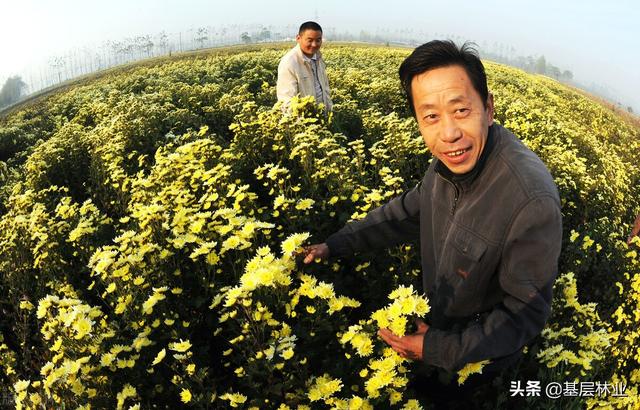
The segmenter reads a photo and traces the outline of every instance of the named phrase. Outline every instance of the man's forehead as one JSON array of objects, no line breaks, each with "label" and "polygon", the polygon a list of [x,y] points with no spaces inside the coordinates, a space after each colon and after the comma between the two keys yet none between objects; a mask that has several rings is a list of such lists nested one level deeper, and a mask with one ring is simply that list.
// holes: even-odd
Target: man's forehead
[{"label": "man's forehead", "polygon": [[[426,94],[437,93],[446,93],[450,98],[464,96],[473,91],[473,87],[470,79],[464,69],[456,66],[437,68],[423,72],[413,77],[411,87],[414,92],[421,91]],[[458,96],[451,95],[458,94]]]},{"label": "man's forehead", "polygon": [[315,30],[311,29],[306,29],[308,30],[303,31],[300,37],[305,38],[311,38],[315,39],[318,38],[322,38],[322,32],[320,31]]},{"label": "man's forehead", "polygon": [[422,81],[428,78],[437,78],[442,80],[455,81],[470,82],[471,80],[467,72],[464,67],[457,65],[449,65],[447,66],[435,67],[422,72],[417,74],[413,78],[413,82]]}]

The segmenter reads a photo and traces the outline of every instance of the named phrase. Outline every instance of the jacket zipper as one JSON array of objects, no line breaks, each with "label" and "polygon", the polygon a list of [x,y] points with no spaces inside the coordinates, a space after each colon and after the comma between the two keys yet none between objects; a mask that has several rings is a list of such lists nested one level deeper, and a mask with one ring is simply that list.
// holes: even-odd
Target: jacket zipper
[{"label": "jacket zipper", "polygon": [[449,184],[452,185],[455,191],[454,198],[450,213],[453,216],[455,213],[460,193],[460,191],[457,185],[443,176],[438,172],[436,172],[436,174]]},{"label": "jacket zipper", "polygon": [[459,197],[459,190],[456,184],[454,183],[452,183],[455,189],[455,192],[453,204],[451,210],[451,215],[453,216],[455,213]]}]

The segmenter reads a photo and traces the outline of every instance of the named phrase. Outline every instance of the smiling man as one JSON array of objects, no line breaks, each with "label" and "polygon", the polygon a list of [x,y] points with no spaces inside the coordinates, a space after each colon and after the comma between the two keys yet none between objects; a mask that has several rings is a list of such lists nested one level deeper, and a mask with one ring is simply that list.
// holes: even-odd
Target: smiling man
[{"label": "smiling man", "polygon": [[300,27],[296,39],[297,45],[283,56],[278,67],[278,75],[276,88],[278,101],[283,102],[283,108],[287,106],[293,96],[314,96],[317,102],[323,104],[329,112],[332,107],[329,88],[329,83],[326,71],[326,66],[320,52],[323,38],[322,27],[314,22],[305,22]]},{"label": "smiling man", "polygon": [[465,397],[470,387],[487,382],[518,359],[525,344],[540,333],[549,316],[562,232],[560,201],[553,179],[540,159],[503,126],[494,123],[494,101],[488,90],[484,68],[475,51],[466,44],[460,48],[450,41],[433,41],[416,48],[400,67],[400,79],[424,140],[434,158],[421,182],[414,188],[371,212],[362,220],[349,223],[323,243],[307,247],[304,262],[390,247],[408,241],[419,240],[423,275],[423,287],[432,307],[429,316],[418,322],[417,332],[400,338],[387,329],[380,329],[379,336],[402,356],[442,369],[450,375],[467,364],[489,360],[482,376],[474,375],[461,387],[439,385],[438,377],[415,387],[430,390],[431,396],[444,402]]}]

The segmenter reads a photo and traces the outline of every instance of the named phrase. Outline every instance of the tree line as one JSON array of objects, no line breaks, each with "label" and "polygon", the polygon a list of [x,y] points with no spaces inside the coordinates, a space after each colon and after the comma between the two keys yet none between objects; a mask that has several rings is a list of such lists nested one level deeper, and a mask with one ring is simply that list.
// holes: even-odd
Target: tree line
[{"label": "tree line", "polygon": [[[162,31],[154,35],[148,34],[127,37],[120,40],[109,40],[96,47],[88,47],[73,50],[65,54],[51,57],[41,67],[33,67],[31,71],[8,78],[0,92],[0,108],[11,105],[27,95],[76,77],[138,60],[180,52],[196,50],[212,47],[239,44],[248,44],[275,41],[293,40],[297,29],[294,25],[280,27],[259,25],[235,25],[215,27],[200,27],[177,33],[169,33]],[[339,31],[329,26],[325,31],[325,38],[335,41],[357,41],[414,47],[432,38],[449,38],[456,42],[464,42],[463,37],[442,33],[430,33],[422,29],[404,28],[379,28],[372,32],[367,30],[353,31]],[[544,56],[520,56],[514,47],[495,42],[491,45],[483,41],[479,46],[481,57],[523,69],[528,72],[546,75],[557,80],[582,88],[589,89],[574,82],[572,71],[560,68],[548,62]],[[627,111],[634,112],[629,105]]]}]

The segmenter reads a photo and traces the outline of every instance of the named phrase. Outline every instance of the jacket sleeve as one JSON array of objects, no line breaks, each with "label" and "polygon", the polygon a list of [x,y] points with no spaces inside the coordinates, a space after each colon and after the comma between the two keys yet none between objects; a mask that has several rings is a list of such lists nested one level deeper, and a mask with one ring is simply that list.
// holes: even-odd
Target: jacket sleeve
[{"label": "jacket sleeve", "polygon": [[276,87],[277,95],[277,100],[283,102],[285,107],[293,97],[299,94],[298,80],[293,71],[289,62],[284,59],[279,63],[278,70],[278,74]]},{"label": "jacket sleeve", "polygon": [[331,256],[346,256],[357,252],[368,251],[385,248],[401,243],[418,239],[419,235],[419,223],[420,201],[422,182],[414,188],[393,199],[389,202],[369,212],[364,219],[348,223],[339,231],[329,236],[326,240]]},{"label": "jacket sleeve", "polygon": [[515,353],[533,338],[541,332],[550,314],[553,284],[557,275],[557,266],[561,245],[562,227],[561,212],[556,197],[544,196],[530,200],[516,216],[505,241],[502,260],[498,272],[500,285],[504,293],[503,301],[487,314],[472,322],[460,331],[447,331],[431,328],[425,334],[423,345],[423,359],[425,363],[441,367],[454,372],[467,364],[488,359],[496,359]]}]

